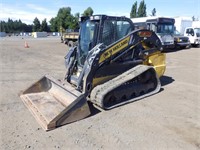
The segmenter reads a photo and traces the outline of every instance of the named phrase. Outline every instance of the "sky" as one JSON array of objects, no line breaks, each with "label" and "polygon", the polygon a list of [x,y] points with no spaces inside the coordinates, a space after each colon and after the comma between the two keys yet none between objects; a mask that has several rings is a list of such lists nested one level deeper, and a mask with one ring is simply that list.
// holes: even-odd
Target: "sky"
[{"label": "sky", "polygon": [[[13,20],[17,20],[21,19],[21,21],[27,24],[33,24],[34,17],[36,17],[41,21],[46,18],[48,22],[52,17],[56,17],[59,8],[66,7],[71,7],[71,13],[74,14],[78,12],[81,14],[89,7],[93,8],[94,14],[102,14],[118,16],[124,16],[129,17],[130,15],[131,8],[133,4],[136,0],[47,0],[8,0],[0,0],[0,20],[8,21],[8,17]],[[200,20],[200,0],[145,0],[147,8],[147,15],[150,15],[153,8],[156,8],[156,15],[159,16],[177,17],[178,16],[190,17],[194,16]],[[138,0],[138,6],[141,0]]]}]

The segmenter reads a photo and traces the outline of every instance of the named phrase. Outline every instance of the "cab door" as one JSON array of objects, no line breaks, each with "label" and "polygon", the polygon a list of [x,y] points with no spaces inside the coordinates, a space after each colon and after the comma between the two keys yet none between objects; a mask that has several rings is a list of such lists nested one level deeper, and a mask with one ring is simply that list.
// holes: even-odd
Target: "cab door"
[{"label": "cab door", "polygon": [[187,28],[185,34],[185,36],[189,37],[190,42],[193,44],[194,44],[195,36],[194,29],[192,28]]}]

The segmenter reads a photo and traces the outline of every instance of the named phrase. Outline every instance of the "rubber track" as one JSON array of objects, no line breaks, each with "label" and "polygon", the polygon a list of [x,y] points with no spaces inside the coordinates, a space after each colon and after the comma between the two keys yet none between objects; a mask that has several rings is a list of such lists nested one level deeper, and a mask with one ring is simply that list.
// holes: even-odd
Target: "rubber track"
[{"label": "rubber track", "polygon": [[156,93],[160,91],[161,86],[159,78],[156,75],[157,81],[157,86],[154,90],[150,92],[132,99],[124,101],[120,103],[118,103],[109,107],[105,107],[103,104],[103,101],[106,94],[123,84],[140,75],[144,72],[148,70],[153,68],[154,67],[143,65],[139,65],[135,67],[116,77],[111,80],[108,81],[103,84],[96,86],[92,91],[90,97],[90,101],[95,104],[104,109],[111,109],[118,106],[138,100]]}]

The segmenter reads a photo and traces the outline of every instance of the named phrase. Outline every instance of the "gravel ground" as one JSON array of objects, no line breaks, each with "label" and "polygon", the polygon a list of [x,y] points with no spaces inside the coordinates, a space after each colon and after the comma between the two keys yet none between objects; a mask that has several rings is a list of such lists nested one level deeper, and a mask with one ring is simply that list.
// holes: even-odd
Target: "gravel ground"
[{"label": "gravel ground", "polygon": [[[157,150],[167,149],[172,150],[196,150],[200,149],[200,60],[200,48],[193,48],[172,52],[167,52],[167,69],[164,76],[161,78],[162,86],[162,90],[157,94],[149,97],[108,111],[96,112],[91,116],[87,118],[77,122],[63,126],[51,131],[46,132],[41,128],[19,97],[20,92],[25,89],[44,75],[49,74],[58,79],[63,79],[65,74],[64,57],[67,51],[66,45],[60,43],[60,37],[52,37],[36,39],[28,37],[8,37],[4,38],[0,38],[0,130],[0,150],[14,150],[33,149],[37,150],[72,149],[112,149]],[[24,41],[28,42],[29,48],[24,48]]]}]

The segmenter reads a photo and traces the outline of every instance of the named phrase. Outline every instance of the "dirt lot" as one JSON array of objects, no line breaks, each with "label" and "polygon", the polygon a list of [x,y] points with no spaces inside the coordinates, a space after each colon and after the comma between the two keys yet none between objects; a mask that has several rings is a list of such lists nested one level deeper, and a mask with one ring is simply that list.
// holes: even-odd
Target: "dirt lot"
[{"label": "dirt lot", "polygon": [[[36,81],[45,74],[50,74],[56,78],[62,79],[65,73],[64,58],[68,48],[63,44],[61,44],[59,38],[34,39],[30,38],[10,37],[10,38],[0,38],[0,132],[0,150],[14,150],[31,149],[40,150],[45,149],[49,150],[54,149],[124,149],[144,150],[155,149],[161,150],[163,149],[178,150],[195,150],[200,149],[200,56],[200,48],[193,48],[167,53],[167,69],[164,77],[162,77],[162,90],[157,94],[139,101],[128,104],[112,110],[95,113],[91,116],[83,120],[67,125],[61,127],[49,132],[44,132],[20,99],[18,94],[32,83]],[[30,48],[24,48],[24,41],[27,41]]]}]

